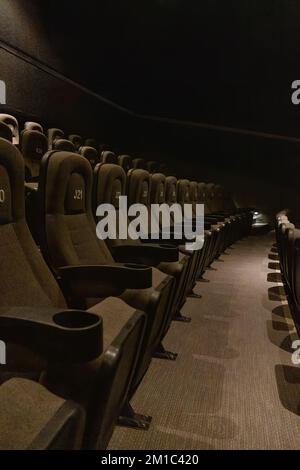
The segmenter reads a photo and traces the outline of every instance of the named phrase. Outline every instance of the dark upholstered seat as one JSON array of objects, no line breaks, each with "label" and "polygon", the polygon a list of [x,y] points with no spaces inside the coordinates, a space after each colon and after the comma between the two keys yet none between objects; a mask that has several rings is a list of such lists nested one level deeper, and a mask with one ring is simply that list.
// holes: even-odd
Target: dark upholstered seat
[{"label": "dark upholstered seat", "polygon": [[132,159],[130,155],[122,155],[118,156],[118,164],[122,167],[126,174],[132,167]]},{"label": "dark upholstered seat", "polygon": [[[60,276],[59,269],[66,266],[111,266],[117,273],[120,268],[111,253],[104,240],[97,238],[96,225],[92,211],[91,202],[93,179],[92,168],[86,159],[80,155],[66,152],[53,152],[46,155],[43,160],[39,188],[42,204],[41,225],[44,236],[41,244],[43,253],[52,269]],[[141,352],[139,367],[134,379],[136,387],[149,366],[152,355],[160,341],[170,298],[171,280],[166,277],[161,284],[160,273],[154,273],[152,280],[157,285],[137,289],[126,281],[121,285],[117,280],[109,287],[111,295],[115,295],[121,298],[132,307],[143,310],[147,315],[147,325]],[[77,296],[71,295],[71,303],[76,307],[90,307],[96,304],[102,296],[102,291],[96,289],[93,294]],[[136,269],[136,277],[140,275]]]},{"label": "dark upholstered seat", "polygon": [[99,156],[97,151],[95,148],[86,146],[81,146],[78,152],[79,153],[87,159],[90,163],[93,169],[99,162]]},{"label": "dark upholstered seat", "polygon": [[[116,420],[127,397],[144,329],[144,314],[136,311],[120,300],[113,298],[106,298],[94,308],[98,315],[103,315],[105,328],[97,341],[101,347],[102,341],[106,347],[101,355],[91,361],[65,365],[64,359],[50,370],[43,356],[32,352],[28,346],[15,344],[15,339],[9,342],[7,356],[9,360],[6,366],[1,367],[0,376],[15,375],[22,371],[39,378],[43,377],[44,382],[53,392],[83,405],[87,414],[87,421],[84,433],[84,446],[89,448],[106,447]],[[0,203],[0,249],[1,271],[4,275],[0,275],[0,303],[1,311],[8,309],[38,309],[39,315],[47,314],[50,309],[68,311],[66,301],[57,282],[48,268],[32,238],[25,220],[24,201],[24,162],[19,150],[6,140],[0,138],[0,185],[2,197]],[[64,232],[57,226],[57,237],[64,237]],[[114,308],[118,311],[112,318]],[[72,317],[68,317],[72,326]]]},{"label": "dark upholstered seat", "polygon": [[77,134],[71,134],[70,136],[69,134],[68,140],[74,145],[76,152],[78,152],[81,146],[82,148],[83,144],[83,140],[81,136]]},{"label": "dark upholstered seat", "polygon": [[7,381],[0,386],[0,450],[65,450],[80,449],[82,445],[82,440],[85,423],[85,413],[82,407],[75,403],[64,399],[52,393],[36,382],[25,379],[14,378]]},{"label": "dark upholstered seat", "polygon": [[[152,266],[153,282],[153,287],[159,290],[166,289],[168,284],[171,293],[170,276],[175,279],[176,284],[175,293],[170,295],[170,300],[168,310],[166,308],[166,322],[164,331],[164,335],[172,319],[182,304],[181,290],[177,284],[179,278],[184,279],[184,274],[183,272],[184,264],[177,261],[171,262],[166,257],[166,252],[165,245],[160,243],[154,246],[150,244],[143,244],[139,238],[134,240],[129,237],[122,239],[118,228],[116,239],[107,239],[107,245],[115,256],[125,251],[126,247],[130,247],[131,256],[135,256],[135,260],[143,263]],[[96,212],[96,207],[100,204],[106,203],[113,204],[119,214],[119,197],[125,195],[126,181],[126,176],[124,171],[120,166],[100,164],[95,168],[94,175],[94,212]],[[124,222],[127,231],[129,221],[127,218]],[[135,187],[139,193],[138,185]],[[133,199],[133,193],[131,190],[131,196]],[[131,170],[134,171],[145,171],[143,170]],[[183,278],[179,277],[183,274]]]}]

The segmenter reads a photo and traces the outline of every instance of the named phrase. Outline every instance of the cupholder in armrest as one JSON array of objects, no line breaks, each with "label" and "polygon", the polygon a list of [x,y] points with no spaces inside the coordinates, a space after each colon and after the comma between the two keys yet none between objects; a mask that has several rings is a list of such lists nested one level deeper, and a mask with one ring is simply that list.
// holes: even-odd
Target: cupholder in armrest
[{"label": "cupholder in armrest", "polygon": [[54,308],[8,307],[10,308],[2,307],[0,310],[0,324],[1,338],[5,341],[23,345],[31,349],[46,358],[49,363],[64,363],[62,362],[74,363],[90,361],[99,357],[103,350],[103,322],[101,316],[83,311],[79,310],[59,310]]},{"label": "cupholder in armrest", "polygon": [[62,327],[73,329],[81,329],[90,327],[100,322],[99,317],[93,314],[84,311],[74,310],[68,310],[57,313],[53,316],[53,321],[58,325]]},{"label": "cupholder in armrest", "polygon": [[120,284],[126,288],[131,289],[144,289],[152,287],[152,268],[148,266],[143,264],[129,263],[125,263],[120,266],[121,277],[119,279]]}]

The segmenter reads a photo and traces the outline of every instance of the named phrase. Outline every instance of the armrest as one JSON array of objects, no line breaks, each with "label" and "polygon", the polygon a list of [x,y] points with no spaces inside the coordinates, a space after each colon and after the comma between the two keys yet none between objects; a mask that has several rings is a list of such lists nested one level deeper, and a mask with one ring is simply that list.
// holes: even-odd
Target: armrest
[{"label": "armrest", "polygon": [[2,307],[0,310],[0,324],[1,338],[5,341],[23,345],[46,358],[50,362],[70,362],[75,363],[89,361],[99,356],[102,352],[102,319],[97,315],[85,311],[77,310],[62,310],[53,308],[9,307]]},{"label": "armrest", "polygon": [[178,249],[172,245],[164,244],[145,244],[129,245],[123,244],[125,245],[114,246],[112,249],[112,253],[115,260],[121,262],[133,261],[134,262],[140,262],[147,265],[158,264],[161,262],[173,262],[178,261]]},{"label": "armrest", "polygon": [[58,272],[60,278],[64,286],[67,290],[69,294],[75,297],[92,298],[96,297],[100,298],[115,295],[119,295],[125,289],[143,289],[152,287],[152,271],[151,267],[139,264],[127,263],[117,263],[109,265],[93,265],[71,266],[61,267]]}]

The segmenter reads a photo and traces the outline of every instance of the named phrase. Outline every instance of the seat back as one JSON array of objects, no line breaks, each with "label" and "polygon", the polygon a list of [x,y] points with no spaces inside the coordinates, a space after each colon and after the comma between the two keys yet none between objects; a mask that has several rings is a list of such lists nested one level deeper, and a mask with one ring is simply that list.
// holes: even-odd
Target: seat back
[{"label": "seat back", "polygon": [[[47,152],[48,144],[46,136],[38,129],[38,124],[32,123],[28,124],[35,124],[34,126],[28,126],[21,132],[20,147],[25,163],[25,171],[26,181],[34,181],[38,177],[40,169],[40,165],[43,155]],[[30,128],[35,126],[35,129]],[[41,125],[39,129],[42,129]]]},{"label": "seat back", "polygon": [[96,148],[94,149],[98,151],[98,143],[96,139],[94,138],[87,138],[84,143],[85,146]]},{"label": "seat back", "polygon": [[190,201],[193,207],[193,214],[195,217],[196,213],[196,206],[198,203],[198,183],[195,181],[191,181],[190,184]]},{"label": "seat back", "polygon": [[[151,177],[150,203],[153,204],[165,204],[165,198],[166,176],[161,173],[154,173]],[[162,212],[160,212],[159,217],[156,221],[157,225],[158,223],[159,230],[163,230],[163,224],[164,222]]]},{"label": "seat back", "polygon": [[30,121],[26,121],[24,125],[24,130],[34,130],[39,132],[43,134],[44,132],[43,127],[38,123]]},{"label": "seat back", "polygon": [[171,205],[177,202],[177,178],[173,176],[167,176],[165,182],[165,200],[168,205]]},{"label": "seat back", "polygon": [[146,170],[146,163],[144,159],[142,158],[136,158],[132,160],[132,167],[135,169],[142,169]]},{"label": "seat back", "polygon": [[217,210],[215,207],[215,195],[214,193],[215,189],[215,185],[212,183],[208,183],[206,184],[205,193],[205,198],[207,207],[210,213],[213,213],[217,211]]},{"label": "seat back", "polygon": [[1,113],[0,116],[0,122],[1,122],[7,125],[10,129],[12,133],[12,143],[15,145],[19,145],[19,125],[17,120],[14,116],[7,114]]},{"label": "seat back", "polygon": [[101,154],[101,159],[100,157],[101,162],[106,163],[117,164],[117,157],[113,152],[109,151],[102,151]]},{"label": "seat back", "polygon": [[0,137],[9,141],[10,142],[12,142],[12,138],[13,138],[11,129],[10,128],[8,125],[0,121]]},{"label": "seat back", "polygon": [[57,138],[53,143],[53,150],[58,150],[67,152],[71,152],[75,153],[76,151],[74,144],[70,141],[66,139]]},{"label": "seat back", "polygon": [[149,207],[150,199],[151,182],[151,178],[150,173],[143,169],[136,169],[132,168],[134,169],[129,170],[127,177],[127,188],[128,204],[131,205],[137,203],[143,204]]},{"label": "seat back", "polygon": [[146,168],[148,172],[152,174],[159,173],[159,166],[158,162],[154,161],[148,161],[146,164]]},{"label": "seat back", "polygon": [[32,238],[25,219],[24,188],[24,162],[20,151],[6,140],[0,138],[0,248],[1,270],[3,274],[0,278],[0,306],[48,306],[65,307],[65,301],[56,282],[40,254]]},{"label": "seat back", "polygon": [[80,147],[84,146],[83,145],[83,140],[81,136],[76,134],[71,134],[70,136],[69,134],[68,140],[74,145],[76,152],[79,151]]},{"label": "seat back", "polygon": [[178,203],[182,206],[183,209],[184,204],[187,204],[191,202],[190,199],[190,181],[186,179],[179,179],[177,183],[177,199]]},{"label": "seat back", "polygon": [[55,270],[62,266],[83,265],[91,265],[109,263],[113,261],[112,257],[104,241],[98,239],[96,233],[96,226],[91,207],[92,187],[93,172],[91,166],[86,158],[78,154],[61,151],[47,152],[42,161],[39,186],[39,193],[41,204],[41,211],[40,215],[42,232],[41,247],[44,255],[51,267]]},{"label": "seat back", "polygon": [[126,174],[128,173],[128,172],[132,167],[132,160],[131,156],[127,155],[121,155],[119,156],[118,157],[118,164],[122,167]]},{"label": "seat back", "polygon": [[150,202],[152,204],[161,204],[165,203],[166,179],[165,175],[161,173],[154,173],[151,178]]},{"label": "seat back", "polygon": [[80,148],[78,153],[88,160],[92,167],[93,169],[99,162],[99,158],[97,150],[93,147],[83,146]]},{"label": "seat back", "polygon": [[[114,247],[119,245],[126,244],[126,245],[131,244],[136,245],[140,240],[133,240],[130,238],[122,239],[119,235],[119,196],[126,196],[126,175],[124,169],[118,165],[101,163],[95,166],[94,173],[93,207],[93,213],[96,214],[97,207],[101,204],[112,204],[116,211],[116,240],[110,237],[105,241],[110,250]],[[129,221],[126,214],[126,219],[121,222],[128,227]],[[98,217],[97,220],[101,220]]]},{"label": "seat back", "polygon": [[65,138],[64,133],[61,129],[55,128],[52,128],[48,129],[48,149],[51,150],[55,148],[55,141],[60,139],[64,139]]},{"label": "seat back", "polygon": [[218,184],[214,185],[214,206],[216,211],[221,211],[219,212],[226,211],[224,193],[224,191],[222,186]]},{"label": "seat back", "polygon": [[204,213],[208,216],[211,212],[208,202],[207,191],[206,183],[202,182],[201,182],[199,183],[198,184],[198,189],[197,193],[198,199],[198,203],[203,204],[204,204]]}]

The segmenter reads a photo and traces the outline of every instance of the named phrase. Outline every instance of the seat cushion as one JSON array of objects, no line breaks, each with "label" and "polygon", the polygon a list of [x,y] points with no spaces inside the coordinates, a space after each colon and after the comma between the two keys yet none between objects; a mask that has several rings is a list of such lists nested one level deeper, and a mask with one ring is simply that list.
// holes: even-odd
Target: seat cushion
[{"label": "seat cushion", "polygon": [[54,418],[64,404],[65,400],[53,394],[37,383],[23,379],[11,379],[0,387],[0,397],[1,401],[0,410],[0,450],[23,450],[31,446],[38,437],[43,428],[48,425],[50,420]]},{"label": "seat cushion", "polygon": [[135,309],[126,304],[123,300],[115,297],[109,297],[104,300],[98,303],[91,307],[88,311],[96,314],[101,316],[103,320],[103,349],[105,350],[111,343],[134,313]]}]

